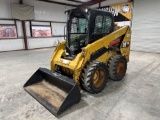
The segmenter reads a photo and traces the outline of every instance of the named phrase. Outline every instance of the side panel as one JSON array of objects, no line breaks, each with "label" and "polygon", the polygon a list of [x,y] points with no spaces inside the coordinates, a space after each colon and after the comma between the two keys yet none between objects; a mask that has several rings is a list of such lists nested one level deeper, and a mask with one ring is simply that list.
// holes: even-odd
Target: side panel
[{"label": "side panel", "polygon": [[64,52],[66,41],[62,41],[64,42],[60,43],[57,45],[55,50],[53,54],[52,55],[50,64],[52,72],[53,71],[55,70],[55,65],[54,65],[56,61],[56,58],[60,58]]},{"label": "side panel", "polygon": [[109,46],[111,42],[126,34],[129,27],[130,26],[125,26],[121,28],[119,28],[119,29],[104,37],[88,45],[84,48],[83,49],[83,50],[85,54],[85,60],[88,61],[97,60],[103,62],[107,63],[106,62],[108,61],[108,57],[109,58],[115,54],[115,52],[109,50]]},{"label": "side panel", "polygon": [[122,56],[125,56],[128,62],[129,62],[130,49],[131,43],[131,36],[132,32],[130,28],[128,28],[128,29],[121,44],[120,49]]}]

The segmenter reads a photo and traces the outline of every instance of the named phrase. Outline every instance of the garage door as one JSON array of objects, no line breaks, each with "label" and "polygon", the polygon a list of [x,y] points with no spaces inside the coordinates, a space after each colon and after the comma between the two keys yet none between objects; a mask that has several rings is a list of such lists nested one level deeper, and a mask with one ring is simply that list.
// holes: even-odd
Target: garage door
[{"label": "garage door", "polygon": [[141,51],[150,52],[160,53],[160,0],[135,0],[134,12],[133,21],[133,32],[132,41],[131,50]]}]

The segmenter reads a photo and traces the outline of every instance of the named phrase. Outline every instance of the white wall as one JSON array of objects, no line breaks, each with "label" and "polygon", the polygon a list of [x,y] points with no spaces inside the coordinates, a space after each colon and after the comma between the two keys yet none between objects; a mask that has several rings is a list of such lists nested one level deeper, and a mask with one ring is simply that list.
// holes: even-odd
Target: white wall
[{"label": "white wall", "polygon": [[18,3],[19,0],[0,0],[0,18],[11,18],[11,14],[10,5],[12,3]]},{"label": "white wall", "polygon": [[53,29],[53,34],[56,35],[64,35],[64,26],[66,26],[66,23],[52,23],[52,29],[53,27],[52,31]]},{"label": "white wall", "polygon": [[[24,0],[24,4],[30,5],[34,6],[35,16],[35,20],[54,21],[62,22],[66,22],[67,21],[67,17],[64,13],[65,10],[68,10],[72,8],[72,7],[55,4],[42,2],[41,1],[31,0]],[[26,26],[28,41],[28,47],[29,49],[47,47],[56,46],[58,42],[58,40],[61,41],[65,38],[61,37],[43,38],[31,38],[30,33],[29,22],[26,22]],[[19,21],[17,21],[17,25],[18,29],[17,30],[19,38],[17,39],[0,39],[0,51],[7,51],[16,50],[25,49],[24,44],[22,28],[21,22]],[[0,18],[11,18],[11,13],[10,4],[13,3],[17,3],[20,1],[18,0],[0,0]],[[52,23],[52,30],[54,35],[63,35],[64,33],[64,29],[65,23]]]},{"label": "white wall", "polygon": [[66,22],[67,18],[67,17],[64,13],[65,10],[73,8],[71,7],[70,7],[62,5],[55,4],[38,1],[32,0],[24,0],[24,4],[30,5],[34,6],[35,15],[35,19],[38,20],[42,20],[55,21]]},{"label": "white wall", "polygon": [[0,40],[0,51],[7,51],[16,50],[20,50],[24,49],[24,43],[23,39],[6,39],[4,40]]},{"label": "white wall", "polygon": [[[35,16],[35,20],[41,20],[52,21],[65,22],[67,21],[67,17],[65,13],[64,15],[65,10],[71,9],[73,7],[71,7],[60,5],[50,3],[40,2],[42,1],[29,0],[25,0],[24,2],[25,4],[34,6]],[[29,37],[28,40],[28,48],[31,49],[36,48],[49,47],[56,46],[59,40],[60,42],[64,40],[64,37],[60,37],[44,38],[30,38],[29,31],[29,23],[27,23],[26,26],[28,26],[28,33],[27,33]],[[63,23],[52,23],[52,29],[53,35],[64,35],[64,26],[67,24]]]},{"label": "white wall", "polygon": [[[24,49],[24,44],[23,39],[0,39],[0,51],[4,51],[17,50]],[[0,18],[11,18],[10,4],[13,3],[18,3],[19,0],[1,0],[0,3]],[[21,26],[21,22],[17,22],[18,31],[18,35],[21,37],[23,37],[22,32]],[[2,22],[7,24],[9,22],[5,21],[0,21],[2,24]]]},{"label": "white wall", "polygon": [[[28,40],[28,48],[31,49],[38,48],[49,47],[56,46],[58,43],[58,41],[61,42],[65,39],[64,38],[63,36],[61,37],[56,37],[56,36],[64,35],[64,26],[67,24],[63,23],[53,23],[51,24],[52,28],[52,35],[55,37],[44,38],[35,38],[31,37],[30,28],[30,24],[27,20],[26,25],[26,29]],[[43,25],[41,24],[45,24],[47,23],[48,25],[48,22],[42,23],[44,22],[38,22],[38,24]]]},{"label": "white wall", "polygon": [[56,46],[58,43],[58,41],[61,42],[65,39],[62,37],[55,37],[53,38],[30,38],[28,39],[28,43],[29,49],[40,48],[45,47],[49,47]]},{"label": "white wall", "polygon": [[135,4],[133,14],[134,14],[133,19],[133,28],[132,39],[131,50],[140,51],[149,52],[160,53],[160,17],[160,7],[159,9],[160,4],[160,0],[135,0]]}]

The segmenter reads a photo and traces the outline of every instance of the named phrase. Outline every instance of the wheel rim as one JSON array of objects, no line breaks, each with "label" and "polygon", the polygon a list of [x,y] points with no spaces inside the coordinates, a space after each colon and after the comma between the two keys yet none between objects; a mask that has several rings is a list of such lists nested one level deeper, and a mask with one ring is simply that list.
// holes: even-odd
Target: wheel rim
[{"label": "wheel rim", "polygon": [[124,62],[120,61],[117,66],[117,74],[120,78],[121,77],[124,75],[125,71],[125,67]]},{"label": "wheel rim", "polygon": [[93,83],[95,88],[100,88],[104,83],[106,78],[105,71],[103,68],[99,68],[99,70],[98,68],[94,74],[93,81]]}]

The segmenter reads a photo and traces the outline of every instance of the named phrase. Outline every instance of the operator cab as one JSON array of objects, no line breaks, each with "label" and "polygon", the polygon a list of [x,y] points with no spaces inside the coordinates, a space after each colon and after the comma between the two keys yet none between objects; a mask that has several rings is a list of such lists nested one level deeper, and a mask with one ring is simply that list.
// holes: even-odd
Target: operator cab
[{"label": "operator cab", "polygon": [[67,11],[68,16],[67,27],[67,39],[66,50],[69,55],[75,55],[81,52],[81,48],[85,47],[88,44],[93,42],[97,40],[114,31],[114,18],[112,14],[112,13],[94,9],[88,9],[84,10],[78,9],[74,9]]}]

